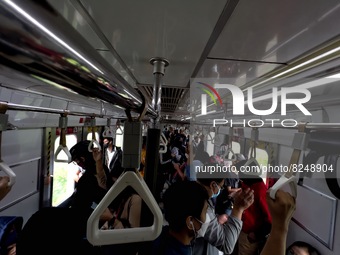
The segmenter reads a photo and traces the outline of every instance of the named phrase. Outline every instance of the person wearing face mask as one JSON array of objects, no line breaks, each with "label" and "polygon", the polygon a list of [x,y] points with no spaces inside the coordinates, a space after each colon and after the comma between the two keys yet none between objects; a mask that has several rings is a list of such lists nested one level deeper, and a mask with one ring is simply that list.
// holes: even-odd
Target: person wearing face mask
[{"label": "person wearing face mask", "polygon": [[[197,182],[203,186],[207,191],[209,195],[209,206],[207,211],[206,222],[207,227],[198,232],[198,236],[195,241],[193,254],[202,255],[219,255],[219,250],[225,254],[231,254],[233,251],[242,227],[242,223],[241,218],[244,211],[253,203],[254,197],[253,192],[249,189],[237,191],[234,195],[234,203],[232,212],[230,216],[222,215],[216,215],[214,207],[213,201],[220,193],[224,185],[224,178],[213,174],[198,172],[197,175]],[[205,167],[216,167],[216,165],[210,163],[205,165]],[[227,221],[222,219],[228,219]]]},{"label": "person wearing face mask", "polygon": [[190,181],[185,181],[181,182],[177,182],[171,185],[166,191],[163,198],[164,206],[165,218],[169,225],[164,226],[161,235],[152,243],[152,255],[193,255],[191,241],[197,237],[200,231],[205,231],[207,219],[206,218],[206,214],[208,206],[208,195],[205,189],[201,185],[196,182]]}]

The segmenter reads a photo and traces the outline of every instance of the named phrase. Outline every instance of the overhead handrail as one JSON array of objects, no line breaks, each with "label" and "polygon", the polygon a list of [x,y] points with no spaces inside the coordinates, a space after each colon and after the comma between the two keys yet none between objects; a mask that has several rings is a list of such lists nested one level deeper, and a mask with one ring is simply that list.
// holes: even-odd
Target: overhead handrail
[{"label": "overhead handrail", "polygon": [[91,152],[92,152],[92,148],[95,144],[95,148],[96,146],[100,151],[101,149],[101,147],[99,143],[96,139],[95,132],[95,127],[96,123],[95,122],[95,118],[93,117],[92,116],[90,121],[91,125],[92,139],[88,147],[88,151]]},{"label": "overhead handrail", "polygon": [[[72,157],[66,144],[66,140],[67,122],[67,115],[65,114],[61,114],[61,115],[59,118],[60,137],[60,140],[59,145],[55,153],[55,157],[54,161],[57,162],[69,163],[72,161]],[[67,158],[66,160],[64,159],[58,159],[58,157],[61,151],[62,151],[66,154]]]},{"label": "overhead handrail", "polygon": [[[228,148],[225,153],[225,159],[230,160],[236,160],[236,157],[234,152],[232,148],[232,143],[233,133],[233,129],[231,126],[229,129],[228,146]],[[229,155],[231,152],[231,156],[229,159]]]},{"label": "overhead handrail", "polygon": [[255,171],[247,171],[247,175],[252,175],[259,176],[263,174],[261,166],[258,162],[256,158],[256,145],[258,141],[259,133],[259,132],[258,128],[253,128],[251,132],[251,149],[250,156],[246,163],[243,165],[246,167],[251,166],[251,169],[253,170],[254,168],[258,170]]},{"label": "overhead handrail", "polygon": [[160,141],[160,146],[159,153],[162,153],[163,154],[167,152],[167,146],[168,142],[166,137],[165,136],[163,132],[161,132]]},{"label": "overhead handrail", "polygon": [[[207,134],[207,141],[212,142],[210,143],[214,145],[215,143],[215,136],[214,138],[211,136],[210,129]],[[216,134],[215,135],[216,137]]]},{"label": "overhead handrail", "polygon": [[293,167],[297,165],[300,157],[301,151],[306,150],[309,138],[309,133],[306,132],[306,127],[307,123],[301,123],[298,128],[298,132],[294,134],[293,143],[292,141],[292,146],[294,149],[290,159],[288,170],[285,174],[281,175],[281,176],[277,182],[271,187],[270,192],[270,197],[275,200],[275,197],[277,190],[281,188],[287,184],[289,184],[292,192],[292,194],[296,199],[297,195],[297,179],[295,175],[294,174]]},{"label": "overhead handrail", "polygon": [[[87,240],[93,245],[104,245],[128,243],[140,242],[153,240],[157,238],[161,232],[163,221],[163,216],[159,206],[141,175],[137,172],[133,171],[127,171],[120,176],[94,210],[88,219],[87,224]],[[154,216],[153,225],[146,227],[115,229],[109,229],[105,230],[99,229],[99,218],[104,211],[115,198],[128,186],[130,186],[136,191],[146,204]]]},{"label": "overhead handrail", "polygon": [[111,127],[111,120],[109,117],[107,120],[107,127],[106,125],[105,129],[102,134],[103,137],[113,137],[111,138],[115,137],[115,133]]},{"label": "overhead handrail", "polygon": [[[124,133],[123,129],[122,129],[120,124],[120,120],[117,120],[116,125],[116,132],[115,130],[117,136],[118,135],[123,135]],[[118,130],[120,130],[120,133],[117,133]]]},{"label": "overhead handrail", "polygon": [[[0,116],[0,171],[2,171],[9,176],[9,179],[8,186],[11,187],[15,184],[16,180],[16,175],[10,167],[2,160],[1,153],[2,135],[2,131],[7,129],[8,118],[8,114],[1,113]],[[6,111],[5,109],[4,112]]]}]

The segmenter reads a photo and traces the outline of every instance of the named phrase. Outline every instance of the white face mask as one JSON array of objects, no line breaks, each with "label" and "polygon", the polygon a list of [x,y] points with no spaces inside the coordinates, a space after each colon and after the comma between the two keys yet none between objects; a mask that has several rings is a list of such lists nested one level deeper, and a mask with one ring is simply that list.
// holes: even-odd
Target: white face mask
[{"label": "white face mask", "polygon": [[200,222],[202,223],[201,227],[198,231],[197,233],[198,237],[204,237],[205,234],[211,220],[208,214],[206,214],[206,219],[204,223]]}]

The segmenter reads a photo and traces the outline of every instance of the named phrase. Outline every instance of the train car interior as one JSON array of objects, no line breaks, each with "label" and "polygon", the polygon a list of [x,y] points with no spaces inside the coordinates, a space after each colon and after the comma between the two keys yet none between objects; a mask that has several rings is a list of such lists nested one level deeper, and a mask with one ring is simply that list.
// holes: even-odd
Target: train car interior
[{"label": "train car interior", "polygon": [[[146,145],[146,165],[143,171],[126,171],[115,187],[107,193],[87,222],[87,238],[94,246],[155,240],[164,224],[162,208],[155,193],[159,160],[170,148],[168,138],[163,134],[171,129],[184,134],[191,147],[195,138],[203,144],[206,152],[225,165],[241,153],[247,161],[246,166],[254,164],[258,167],[255,174],[261,177],[267,188],[281,188],[296,196],[296,206],[287,237],[287,247],[297,241],[309,243],[324,255],[336,255],[340,253],[340,183],[339,179],[340,131],[340,32],[338,26],[340,19],[340,2],[336,0],[256,0],[175,1],[69,0],[1,0],[0,8],[0,176],[10,176],[10,192],[0,200],[0,217],[20,217],[24,226],[35,212],[46,207],[58,207],[73,195],[80,171],[69,150],[80,141],[89,140],[93,146],[102,149],[104,137],[113,136],[115,145],[123,150],[125,168],[139,170],[142,150]],[[153,215],[146,228],[101,231],[98,227],[99,215],[129,185],[136,190]],[[171,185],[173,179],[168,179],[160,191]],[[193,148],[187,150],[190,159]]]}]

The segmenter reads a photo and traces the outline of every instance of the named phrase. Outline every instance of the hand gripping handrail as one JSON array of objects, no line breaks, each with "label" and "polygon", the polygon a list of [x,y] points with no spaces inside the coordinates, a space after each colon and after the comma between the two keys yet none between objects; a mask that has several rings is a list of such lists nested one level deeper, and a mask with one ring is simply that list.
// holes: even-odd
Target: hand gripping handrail
[{"label": "hand gripping handrail", "polygon": [[289,184],[292,192],[292,194],[296,199],[297,195],[297,179],[292,168],[298,164],[301,152],[301,151],[306,149],[308,144],[309,134],[306,133],[306,127],[307,123],[303,123],[299,125],[298,130],[299,132],[295,133],[293,141],[292,146],[294,149],[292,155],[290,159],[288,171],[280,177],[278,181],[271,187],[270,192],[270,197],[275,200],[275,197],[277,190],[281,188],[287,184]]},{"label": "hand gripping handrail", "polygon": [[[58,147],[55,153],[55,157],[54,161],[56,162],[60,162],[69,163],[72,161],[72,157],[70,153],[66,144],[66,138],[67,120],[67,116],[63,114],[59,117],[59,127],[61,131],[60,136],[60,142]],[[67,160],[58,159],[58,155],[59,155],[61,151],[64,151],[67,157]]]},{"label": "hand gripping handrail", "polygon": [[16,175],[10,167],[6,164],[4,162],[2,159],[1,153],[2,135],[2,131],[7,129],[8,118],[8,114],[5,114],[7,107],[0,107],[0,111],[3,113],[0,113],[0,171],[2,171],[6,173],[9,177],[10,181],[9,179],[8,186],[10,187],[14,185],[16,181]]},{"label": "hand gripping handrail", "polygon": [[163,147],[163,149],[161,148],[159,149],[159,153],[163,153],[163,154],[167,152],[167,146],[168,142],[166,137],[165,136],[163,132],[161,132],[160,141],[160,147]]},{"label": "hand gripping handrail", "polygon": [[253,128],[251,132],[251,151],[250,156],[246,163],[243,165],[246,167],[251,166],[252,171],[254,167],[259,170],[255,171],[257,172],[251,171],[246,171],[247,175],[252,175],[259,176],[263,174],[262,169],[256,158],[256,144],[258,140],[259,133],[258,128]]},{"label": "hand gripping handrail", "polygon": [[92,149],[93,145],[97,145],[96,146],[100,151],[101,149],[101,147],[99,143],[96,139],[95,132],[95,118],[93,117],[91,117],[91,127],[92,135],[92,139],[88,147],[88,151],[91,152],[92,152]]},{"label": "hand gripping handrail", "polygon": [[[123,135],[124,133],[123,129],[122,129],[120,124],[120,120],[117,120],[116,127],[116,131],[115,129],[116,135]],[[121,133],[117,133],[117,132],[119,129]]]},{"label": "hand gripping handrail", "polygon": [[6,173],[9,177],[10,181],[9,179],[8,186],[11,187],[15,184],[16,180],[16,175],[10,167],[1,160],[0,161],[0,171],[2,171]]},{"label": "hand gripping handrail", "polygon": [[[156,239],[159,235],[161,233],[163,221],[163,216],[159,207],[147,185],[139,173],[128,171],[120,176],[91,214],[87,222],[87,240],[93,245],[103,245],[149,241]],[[153,226],[121,229],[113,229],[105,230],[99,229],[99,218],[104,211],[109,205],[127,186],[131,186],[140,196],[154,215]]]}]

